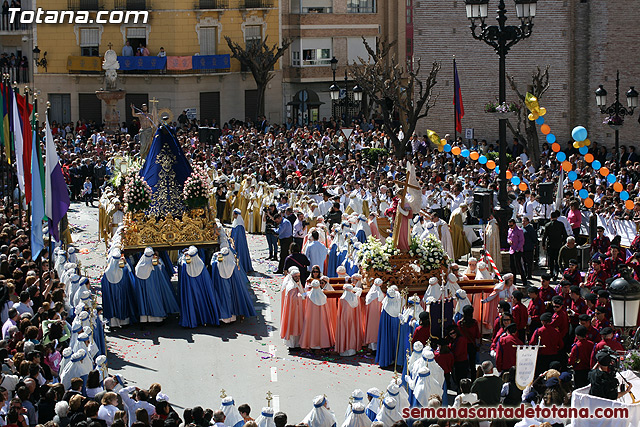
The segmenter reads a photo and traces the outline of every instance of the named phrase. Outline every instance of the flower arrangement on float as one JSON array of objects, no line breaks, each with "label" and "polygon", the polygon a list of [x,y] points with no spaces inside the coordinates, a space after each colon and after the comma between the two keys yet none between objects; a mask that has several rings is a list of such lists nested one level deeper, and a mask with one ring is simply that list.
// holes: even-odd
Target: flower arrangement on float
[{"label": "flower arrangement on float", "polygon": [[430,234],[425,238],[412,237],[408,254],[419,259],[417,261],[422,269],[426,271],[431,271],[439,269],[443,266],[448,266],[448,257],[440,240],[437,239],[435,235]]},{"label": "flower arrangement on float", "polygon": [[182,195],[183,200],[189,209],[203,208],[207,206],[210,193],[211,193],[211,188],[208,181],[207,173],[199,166],[194,166],[192,173],[185,182]]},{"label": "flower arrangement on float", "polygon": [[142,177],[137,174],[132,174],[126,178],[124,190],[124,200],[126,212],[130,212],[134,213],[143,211],[149,208],[150,204],[152,191],[150,186]]}]

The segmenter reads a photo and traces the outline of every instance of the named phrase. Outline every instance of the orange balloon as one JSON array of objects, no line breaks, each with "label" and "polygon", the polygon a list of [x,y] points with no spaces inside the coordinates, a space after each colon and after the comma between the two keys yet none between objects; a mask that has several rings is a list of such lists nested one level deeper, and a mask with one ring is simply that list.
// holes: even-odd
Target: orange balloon
[{"label": "orange balloon", "polygon": [[543,134],[545,135],[549,134],[551,130],[548,124],[543,124],[540,129]]},{"label": "orange balloon", "polygon": [[506,173],[506,177],[507,179],[511,179],[512,178],[512,174],[511,171],[507,170]]},{"label": "orange balloon", "polygon": [[522,182],[518,185],[518,188],[522,191],[526,191],[528,187],[526,183]]},{"label": "orange balloon", "polygon": [[553,143],[551,147],[553,152],[559,152],[561,148],[560,144],[556,143]]},{"label": "orange balloon", "polygon": [[573,182],[573,186],[575,190],[578,190],[582,189],[582,185],[583,186],[580,180],[577,180]]},{"label": "orange balloon", "polygon": [[594,204],[594,201],[590,198],[586,198],[584,201],[584,203],[585,207],[590,208],[592,208]]},{"label": "orange balloon", "polygon": [[460,154],[461,152],[461,151],[460,147],[453,147],[451,151],[453,155],[457,155],[456,156]]},{"label": "orange balloon", "polygon": [[601,175],[606,177],[610,172],[608,168],[604,167],[602,167],[599,171]]},{"label": "orange balloon", "polygon": [[621,192],[623,189],[623,185],[619,182],[615,182],[613,185],[613,187],[614,191],[619,192]]},{"label": "orange balloon", "polygon": [[472,151],[474,152],[471,152],[469,157],[473,160],[478,160],[479,156],[480,156],[478,152]]},{"label": "orange balloon", "polygon": [[492,160],[488,160],[486,164],[486,167],[491,170],[495,169],[496,165],[494,161]]},{"label": "orange balloon", "polygon": [[584,158],[586,162],[590,163],[594,161],[594,157],[591,153],[587,153]]},{"label": "orange balloon", "polygon": [[572,165],[569,161],[565,161],[562,163],[562,167],[565,172],[568,172],[572,170]]},{"label": "orange balloon", "polygon": [[629,210],[633,210],[635,206],[635,203],[631,200],[627,200],[625,203],[625,207]]}]

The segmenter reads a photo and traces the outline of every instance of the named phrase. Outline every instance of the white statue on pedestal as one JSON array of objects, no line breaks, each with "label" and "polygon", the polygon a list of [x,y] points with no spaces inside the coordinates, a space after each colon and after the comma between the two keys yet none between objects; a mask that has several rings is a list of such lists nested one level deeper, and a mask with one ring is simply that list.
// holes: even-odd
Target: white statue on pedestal
[{"label": "white statue on pedestal", "polygon": [[102,67],[105,71],[105,78],[106,82],[107,90],[117,90],[117,71],[120,67],[119,63],[117,59],[117,55],[115,51],[110,49],[105,52]]}]

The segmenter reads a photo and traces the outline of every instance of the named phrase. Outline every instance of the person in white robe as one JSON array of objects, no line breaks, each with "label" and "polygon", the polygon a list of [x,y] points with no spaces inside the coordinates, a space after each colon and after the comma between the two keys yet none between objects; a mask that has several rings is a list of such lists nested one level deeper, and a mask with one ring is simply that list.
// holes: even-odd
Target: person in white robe
[{"label": "person in white robe", "polygon": [[107,358],[106,355],[99,355],[95,360],[95,369],[99,371],[100,375],[100,381],[102,384],[104,380],[109,377],[108,370],[107,362]]},{"label": "person in white robe", "polygon": [[[365,402],[364,401],[365,394],[362,390],[358,389],[355,389],[351,394],[350,401],[347,407],[345,414],[345,420],[347,419],[352,412],[353,406],[354,404],[359,403],[361,404]],[[364,407],[363,405],[362,409],[363,415],[364,413]]]},{"label": "person in white robe", "polygon": [[489,265],[483,261],[479,261],[477,264],[477,270],[475,280],[488,280],[493,279],[494,276]]},{"label": "person in white robe", "polygon": [[67,364],[71,362],[71,358],[73,353],[73,349],[71,347],[67,347],[63,350],[62,354],[62,358],[59,366],[58,371],[60,374],[63,372],[64,368]]},{"label": "person in white robe", "polygon": [[302,421],[304,423],[309,427],[332,427],[336,426],[336,420],[334,415],[328,408],[328,404],[326,396],[320,395],[313,398],[313,409],[306,415]]},{"label": "person in white robe", "polygon": [[68,262],[75,263],[77,264],[77,251],[75,247],[71,246],[70,246],[67,251],[68,255]]},{"label": "person in white robe", "polygon": [[462,280],[470,280],[475,279],[475,275],[477,274],[477,266],[478,260],[474,257],[470,257],[468,260],[468,265],[462,276]]},{"label": "person in white robe", "polygon": [[411,403],[415,406],[426,407],[428,406],[429,398],[432,394],[442,395],[442,385],[438,384],[434,377],[431,376],[431,373],[428,367],[424,366],[419,370],[418,375],[413,388],[413,397],[415,401]]},{"label": "person in white robe", "polygon": [[411,237],[421,237],[424,233],[426,229],[425,227],[425,223],[424,218],[420,215],[421,216],[416,216],[413,221],[413,226],[411,232]]},{"label": "person in white robe", "polygon": [[439,218],[437,212],[434,212],[432,216],[432,222],[435,227],[435,234],[437,238],[441,241],[444,249],[448,256],[451,261],[455,259],[453,242],[449,226],[445,221]]},{"label": "person in white robe", "polygon": [[458,284],[459,279],[456,273],[457,264],[452,264],[449,274],[447,276],[447,281],[445,285],[445,297],[449,298],[453,297],[460,288]]},{"label": "person in white robe", "polygon": [[59,278],[61,278],[64,272],[64,268],[66,263],[68,262],[67,259],[67,254],[65,250],[61,248],[56,248],[56,256],[55,261],[54,268],[57,273]]},{"label": "person in white robe", "polygon": [[71,358],[71,362],[66,365],[64,370],[60,376],[61,382],[64,386],[65,390],[69,390],[71,386],[71,380],[74,378],[82,378],[86,382],[88,374],[92,369],[91,361],[89,364],[86,363],[88,359],[86,358],[87,354],[84,349],[80,349],[72,354]]},{"label": "person in white robe", "polygon": [[442,398],[443,392],[443,388],[445,380],[445,374],[443,369],[435,360],[435,356],[434,352],[430,349],[426,350],[428,351],[423,351],[423,357],[425,360],[425,366],[429,369],[430,373],[433,378],[440,386],[440,390],[437,394]]},{"label": "person in white robe", "polygon": [[365,406],[361,403],[357,402],[350,406],[351,411],[347,417],[341,427],[371,427],[371,420],[366,416],[365,411]]},{"label": "person in white robe", "polygon": [[423,297],[423,302],[426,303],[429,297],[433,298],[436,301],[440,300],[442,295],[442,290],[437,277],[431,277],[429,280],[429,285]]},{"label": "person in white robe", "polygon": [[463,317],[463,311],[464,307],[471,304],[468,298],[466,291],[460,288],[455,294],[456,298],[456,305],[454,311],[454,316],[453,318],[455,324]]},{"label": "person in white robe", "polygon": [[399,402],[399,408],[401,409],[410,406],[409,400],[409,396],[405,385],[403,385],[403,380],[401,376],[396,377],[391,379],[390,384],[387,389],[389,392],[389,386],[394,385],[399,388],[399,396],[398,394]]},{"label": "person in white robe", "polygon": [[224,424],[229,427],[242,427],[245,423],[242,417],[235,406],[235,402],[231,396],[227,396],[222,399],[221,404],[220,410],[224,413],[225,417]]},{"label": "person in white robe", "polygon": [[397,403],[395,408],[396,414],[394,418],[398,417],[402,418],[402,414],[401,410],[403,407],[401,404],[400,391],[400,387],[396,383],[392,382],[387,386],[387,396],[395,399]]},{"label": "person in white robe", "polygon": [[367,396],[369,401],[365,409],[365,413],[370,420],[373,421],[375,420],[380,409],[381,404],[380,399],[381,393],[378,388],[373,387],[367,390]]},{"label": "person in white robe", "polygon": [[398,404],[397,400],[391,397],[386,397],[383,401],[380,410],[377,415],[375,420],[383,423],[385,427],[394,425],[393,424],[397,421],[401,420],[403,418],[398,415],[399,413],[396,409]]},{"label": "person in white robe", "polygon": [[258,427],[276,427],[273,419],[274,413],[274,409],[270,407],[262,407],[261,414],[257,417],[255,421]]},{"label": "person in white robe", "polygon": [[503,281],[495,285],[493,291],[488,297],[483,300],[483,302],[490,302],[497,298],[498,298],[498,301],[506,301],[510,304],[514,303],[513,302],[513,292],[517,289],[513,283],[514,278],[512,273],[508,273],[503,276]]}]

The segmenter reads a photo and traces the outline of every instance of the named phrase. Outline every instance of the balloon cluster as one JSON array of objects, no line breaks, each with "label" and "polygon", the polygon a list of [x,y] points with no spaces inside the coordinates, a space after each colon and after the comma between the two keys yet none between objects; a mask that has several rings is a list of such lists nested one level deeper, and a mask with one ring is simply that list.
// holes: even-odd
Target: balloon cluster
[{"label": "balloon cluster", "polygon": [[[446,139],[442,139],[433,131],[427,129],[427,138],[437,147],[439,152],[446,152],[456,156],[459,156],[476,161],[490,170],[495,170],[495,172],[499,174],[499,167],[495,162],[479,152],[466,149],[462,149],[459,147],[453,147],[447,143]],[[527,191],[528,185],[516,176],[512,176],[511,172],[507,169],[506,173],[506,177],[511,181],[512,185],[517,186],[522,191]]]},{"label": "balloon cluster", "polygon": [[[577,191],[579,196],[583,201],[585,207],[590,208],[594,206],[594,200],[589,197],[589,192],[584,188],[582,183],[578,178],[578,174],[573,170],[573,166],[567,159],[567,155],[561,150],[561,146],[556,141],[555,135],[551,133],[550,126],[545,123],[544,115],[546,114],[546,109],[540,107],[537,98],[528,92],[525,97],[525,104],[530,111],[528,119],[537,123],[540,127],[541,132],[546,135],[547,142],[551,144],[552,151],[556,153],[556,160],[561,163],[562,169],[567,173],[567,177],[573,184],[573,188]],[[594,158],[593,154],[588,152],[591,141],[587,139],[588,135],[587,129],[582,126],[575,126],[571,134],[574,140],[573,147],[578,149],[579,153],[584,156],[586,162],[591,164],[592,168],[605,178],[608,184],[613,186],[614,191],[618,193],[621,200],[625,202],[625,207],[630,210],[634,208],[634,202],[629,199],[629,193],[625,191],[622,183],[618,181],[614,173],[607,168],[602,166],[600,162]]]}]

